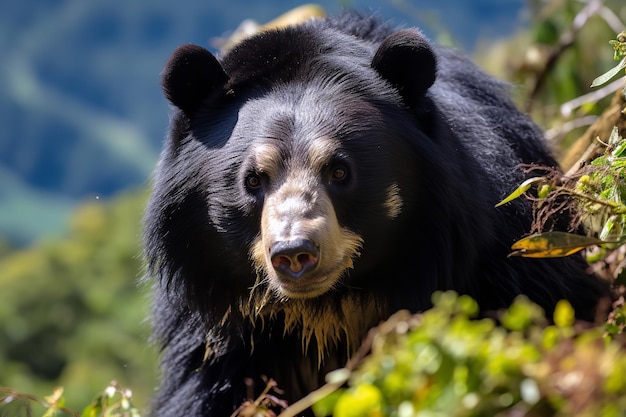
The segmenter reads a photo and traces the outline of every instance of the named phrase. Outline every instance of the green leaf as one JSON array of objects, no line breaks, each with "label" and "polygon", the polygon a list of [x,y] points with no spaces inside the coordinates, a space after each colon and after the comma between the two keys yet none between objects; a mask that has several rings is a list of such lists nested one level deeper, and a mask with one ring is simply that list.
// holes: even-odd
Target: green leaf
[{"label": "green leaf", "polygon": [[557,326],[561,328],[565,328],[569,327],[573,325],[575,321],[575,317],[574,310],[570,303],[565,300],[561,300],[557,302],[553,316],[554,322]]},{"label": "green leaf", "polygon": [[90,404],[90,405],[86,407],[82,410],[81,417],[95,417],[99,416],[102,410],[101,407],[100,407],[95,404]]},{"label": "green leaf", "polygon": [[[624,145],[623,141],[619,134],[619,130],[617,126],[613,126],[608,140],[608,144],[611,146],[615,146],[617,147],[622,141],[622,145]],[[615,149],[611,154],[614,156],[620,156],[616,151]]]},{"label": "green leaf", "polygon": [[508,309],[504,313],[501,319],[502,321],[502,325],[507,329],[513,331],[521,331],[526,329],[534,323],[540,322],[544,317],[544,312],[540,307],[530,301],[527,297],[522,295],[517,297]]},{"label": "green leaf", "polygon": [[618,65],[614,67],[610,70],[593,80],[591,87],[596,87],[602,85],[606,83],[616,76],[618,73],[626,68],[626,58],[623,58]]},{"label": "green leaf", "polygon": [[515,251],[509,256],[517,256],[537,258],[546,258],[563,257],[568,256],[590,246],[606,243],[605,241],[595,238],[557,231],[552,231],[533,235],[522,239],[514,243],[511,248]]},{"label": "green leaf", "polygon": [[626,166],[626,158],[622,157],[618,158],[615,158],[611,160],[611,167],[614,168],[622,168]]},{"label": "green leaf", "polygon": [[515,189],[514,191],[501,201],[494,206],[498,207],[516,199],[522,195],[534,184],[539,182],[546,181],[545,177],[534,177],[528,179]]},{"label": "green leaf", "polygon": [[333,414],[337,417],[358,417],[372,415],[381,415],[383,397],[379,388],[372,384],[361,384],[346,391],[339,397],[335,405]]},{"label": "green leaf", "polygon": [[109,398],[106,393],[105,395],[100,395],[93,400],[91,404],[84,408],[81,413],[81,417],[97,417],[102,415],[103,411],[103,403]]},{"label": "green leaf", "polygon": [[602,230],[601,231],[599,237],[604,240],[608,238],[616,225],[617,216],[613,215],[608,218],[605,223]]}]

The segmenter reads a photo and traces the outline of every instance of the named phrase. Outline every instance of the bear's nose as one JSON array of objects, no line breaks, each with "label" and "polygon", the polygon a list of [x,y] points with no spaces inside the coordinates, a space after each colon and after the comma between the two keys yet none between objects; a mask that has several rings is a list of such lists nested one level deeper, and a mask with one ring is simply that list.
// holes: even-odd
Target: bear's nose
[{"label": "bear's nose", "polygon": [[319,257],[319,250],[317,245],[309,239],[295,239],[291,240],[275,242],[270,249],[270,256],[272,265],[276,271],[287,275],[292,278],[300,278],[307,272],[312,270],[316,267]]}]

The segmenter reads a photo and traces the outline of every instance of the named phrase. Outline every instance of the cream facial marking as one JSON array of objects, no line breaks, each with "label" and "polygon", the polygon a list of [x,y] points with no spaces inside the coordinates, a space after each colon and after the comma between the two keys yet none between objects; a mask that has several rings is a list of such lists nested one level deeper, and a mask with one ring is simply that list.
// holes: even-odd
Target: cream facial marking
[{"label": "cream facial marking", "polygon": [[387,196],[385,201],[384,206],[387,211],[387,216],[391,219],[395,219],[401,212],[403,204],[402,198],[400,194],[400,190],[396,182],[387,188]]},{"label": "cream facial marking", "polygon": [[340,143],[336,140],[328,138],[324,138],[320,140],[313,141],[308,151],[309,164],[312,170],[321,174],[323,168],[330,162],[340,146]]},{"label": "cream facial marking", "polygon": [[266,174],[272,178],[276,176],[278,171],[283,163],[283,158],[281,150],[279,147],[268,144],[262,144],[254,147],[253,157],[254,165],[257,172],[261,172]]}]

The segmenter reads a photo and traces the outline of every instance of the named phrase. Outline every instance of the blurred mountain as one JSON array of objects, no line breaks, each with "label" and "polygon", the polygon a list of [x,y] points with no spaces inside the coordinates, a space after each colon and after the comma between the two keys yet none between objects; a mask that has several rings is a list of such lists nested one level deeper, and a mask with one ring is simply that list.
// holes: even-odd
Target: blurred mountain
[{"label": "blurred mountain", "polygon": [[[165,1],[111,0],[35,0],[26,2],[3,2],[0,6],[0,49],[3,59],[0,68],[0,233],[14,244],[25,244],[40,236],[63,230],[69,211],[81,200],[104,198],[131,186],[147,184],[164,136],[168,119],[168,107],[159,90],[159,71],[176,45],[191,42],[211,47],[212,40],[234,29],[247,17],[263,23],[302,3],[298,1],[194,0]],[[521,21],[522,0],[482,0],[471,2],[460,0],[441,0],[436,4],[426,1],[318,1],[330,13],[344,6],[373,11],[404,26],[421,25],[431,35],[444,33],[443,29],[467,48],[471,48],[479,37],[499,36],[513,30]]]}]

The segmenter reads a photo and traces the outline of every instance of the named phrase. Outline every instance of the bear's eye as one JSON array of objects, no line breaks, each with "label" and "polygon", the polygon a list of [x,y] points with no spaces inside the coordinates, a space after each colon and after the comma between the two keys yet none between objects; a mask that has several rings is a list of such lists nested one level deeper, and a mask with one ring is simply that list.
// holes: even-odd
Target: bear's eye
[{"label": "bear's eye", "polygon": [[348,173],[347,168],[346,168],[342,166],[338,166],[333,169],[332,174],[332,180],[337,181],[341,181],[347,178]]},{"label": "bear's eye", "polygon": [[245,184],[247,188],[253,190],[258,189],[261,185],[261,179],[259,175],[255,173],[252,173],[247,176],[245,180]]}]

